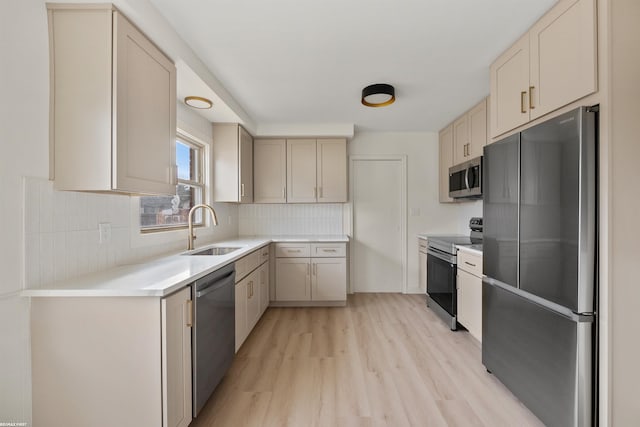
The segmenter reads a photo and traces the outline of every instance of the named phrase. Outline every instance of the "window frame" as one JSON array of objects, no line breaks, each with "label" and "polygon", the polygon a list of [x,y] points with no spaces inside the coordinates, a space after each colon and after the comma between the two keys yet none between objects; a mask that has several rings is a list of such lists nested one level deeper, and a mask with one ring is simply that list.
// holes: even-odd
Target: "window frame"
[{"label": "window frame", "polygon": [[[178,142],[191,148],[191,153],[196,152],[196,159],[191,159],[190,166],[196,169],[195,173],[197,180],[181,179],[178,175],[176,169],[176,195],[178,185],[182,184],[187,185],[193,188],[199,188],[201,193],[200,201],[194,204],[207,202],[207,183],[205,177],[206,157],[207,148],[205,144],[198,141],[178,129],[176,133],[176,148],[173,155],[177,157],[177,144]],[[139,208],[138,217],[138,228],[140,234],[150,234],[187,229],[189,224],[182,224],[154,226],[143,228],[140,218],[141,219],[142,212]],[[198,228],[206,226],[201,211],[196,211],[193,226]],[[192,192],[192,201],[194,197],[195,192]]]}]

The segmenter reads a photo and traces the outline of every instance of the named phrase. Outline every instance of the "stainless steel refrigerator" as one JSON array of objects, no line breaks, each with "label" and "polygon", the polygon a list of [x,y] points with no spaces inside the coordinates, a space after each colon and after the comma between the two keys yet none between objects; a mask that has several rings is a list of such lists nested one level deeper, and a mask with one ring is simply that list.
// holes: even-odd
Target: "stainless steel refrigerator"
[{"label": "stainless steel refrigerator", "polygon": [[483,171],[484,227],[483,263],[482,361],[486,368],[499,379],[535,414],[548,426],[591,426],[594,422],[595,379],[596,247],[596,144],[597,108],[583,107],[556,117],[485,147]]}]

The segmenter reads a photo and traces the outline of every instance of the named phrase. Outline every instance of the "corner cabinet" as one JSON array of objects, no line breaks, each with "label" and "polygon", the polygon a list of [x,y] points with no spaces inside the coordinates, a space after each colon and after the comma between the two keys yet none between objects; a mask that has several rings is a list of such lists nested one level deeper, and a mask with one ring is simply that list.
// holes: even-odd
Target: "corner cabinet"
[{"label": "corner cabinet", "polygon": [[164,298],[154,297],[32,297],[31,332],[33,388],[33,424],[55,427],[72,426],[142,426],[187,427],[192,421],[191,330],[193,312],[191,308],[191,287],[186,287]]},{"label": "corner cabinet", "polygon": [[597,29],[596,0],[561,0],[535,24],[512,46],[493,62],[490,68],[491,94],[491,135],[495,137],[590,94],[597,90]]},{"label": "corner cabinet", "polygon": [[287,158],[286,143],[286,139],[255,139],[254,144],[254,203],[286,203],[286,172],[287,168],[286,163]]},{"label": "corner cabinet", "polygon": [[138,194],[175,194],[176,188],[175,144],[176,122],[176,69],[172,61],[116,9],[112,5],[48,4],[51,76],[50,117],[50,178],[54,180],[54,188],[58,190],[88,191],[101,192],[107,191]]},{"label": "corner cabinet", "polygon": [[346,243],[276,243],[276,272],[275,297],[274,306],[342,305],[346,304],[347,274]]},{"label": "corner cabinet", "polygon": [[220,202],[253,203],[253,170],[254,166],[253,157],[253,138],[241,125],[234,123],[214,123],[213,128],[212,161],[212,182],[213,201]]}]

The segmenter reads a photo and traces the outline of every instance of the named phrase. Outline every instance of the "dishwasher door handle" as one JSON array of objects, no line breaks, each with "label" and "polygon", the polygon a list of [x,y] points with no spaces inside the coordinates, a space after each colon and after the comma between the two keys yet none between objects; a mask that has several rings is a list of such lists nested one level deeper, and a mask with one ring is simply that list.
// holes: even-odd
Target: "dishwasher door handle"
[{"label": "dishwasher door handle", "polygon": [[229,283],[230,281],[233,282],[233,277],[230,275],[220,280],[213,281],[209,286],[202,288],[195,293],[196,297],[199,298],[223,287]]}]

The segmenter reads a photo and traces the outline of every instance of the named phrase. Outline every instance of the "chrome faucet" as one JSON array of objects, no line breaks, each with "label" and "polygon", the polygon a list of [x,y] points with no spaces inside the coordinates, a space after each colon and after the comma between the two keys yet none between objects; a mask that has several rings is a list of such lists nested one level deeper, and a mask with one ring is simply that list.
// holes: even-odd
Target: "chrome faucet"
[{"label": "chrome faucet", "polygon": [[197,204],[190,209],[188,216],[188,250],[194,249],[193,241],[197,238],[196,237],[193,231],[193,213],[199,208],[204,208],[211,212],[212,219],[214,227],[218,225],[216,214],[214,210],[210,205],[204,204]]}]

